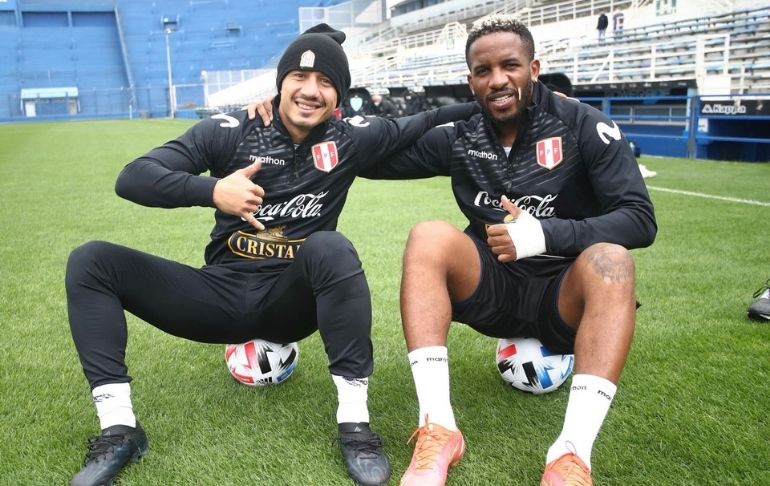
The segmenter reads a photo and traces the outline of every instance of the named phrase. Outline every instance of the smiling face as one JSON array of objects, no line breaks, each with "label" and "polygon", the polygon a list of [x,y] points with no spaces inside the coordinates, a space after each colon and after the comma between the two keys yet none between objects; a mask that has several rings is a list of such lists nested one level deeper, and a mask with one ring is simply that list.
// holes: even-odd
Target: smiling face
[{"label": "smiling face", "polygon": [[539,74],[539,61],[532,59],[520,36],[510,32],[494,32],[480,37],[471,44],[468,51],[468,61],[470,72],[467,81],[486,114],[494,124],[504,145],[510,145],[515,137],[522,114],[531,103],[533,84]]},{"label": "smiling face", "polygon": [[281,84],[279,110],[281,118],[291,137],[293,142],[301,144],[312,129],[331,117],[337,102],[337,92],[330,78],[318,71],[309,71],[293,70],[286,75]]}]

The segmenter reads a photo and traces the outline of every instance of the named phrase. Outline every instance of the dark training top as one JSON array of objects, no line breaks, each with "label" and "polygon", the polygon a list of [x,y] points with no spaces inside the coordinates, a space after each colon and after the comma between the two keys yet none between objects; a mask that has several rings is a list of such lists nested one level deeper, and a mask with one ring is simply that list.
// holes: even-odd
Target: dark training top
[{"label": "dark training top", "polygon": [[648,246],[653,242],[657,229],[653,207],[636,161],[627,141],[616,124],[599,111],[575,100],[560,98],[538,82],[533,91],[533,104],[529,107],[509,156],[499,143],[488,119],[481,112],[468,120],[432,129],[409,149],[361,175],[368,178],[407,179],[440,175],[451,176],[451,185],[458,205],[469,221],[468,231],[486,242],[485,225],[502,223],[506,213],[499,202],[502,194],[540,220],[544,231],[547,255],[573,257],[596,242],[616,243],[629,249]]},{"label": "dark training top", "polygon": [[[240,217],[215,210],[215,224],[205,254],[206,265],[225,264],[251,271],[281,270],[289,264],[304,239],[316,231],[335,230],[351,184],[359,173],[412,144],[431,127],[454,120],[467,119],[479,109],[476,103],[466,103],[442,108],[399,119],[356,117],[344,121],[331,119],[314,128],[302,144],[295,146],[277,115],[270,127],[264,127],[261,120],[248,120],[245,111],[213,116],[196,124],[180,137],[152,150],[126,166],[118,177],[115,190],[120,196],[145,206],[169,208],[199,206],[214,207],[213,192],[216,181],[260,159],[262,168],[250,179],[265,190],[263,204],[253,215],[266,226],[266,231],[258,231]],[[278,113],[277,98],[273,110]],[[198,175],[208,171],[210,176]]]}]

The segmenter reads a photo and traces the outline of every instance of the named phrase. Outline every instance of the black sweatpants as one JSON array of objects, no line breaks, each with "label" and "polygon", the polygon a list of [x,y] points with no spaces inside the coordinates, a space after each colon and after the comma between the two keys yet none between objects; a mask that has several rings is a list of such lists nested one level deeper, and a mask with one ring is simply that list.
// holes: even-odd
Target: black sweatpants
[{"label": "black sweatpants", "polygon": [[[127,332],[124,310],[170,334],[199,342],[214,343],[240,343],[256,338],[281,343],[296,342],[319,330],[324,344],[331,374],[349,377],[368,377],[373,369],[371,334],[371,301],[368,285],[357,254],[352,244],[340,232],[316,232],[304,241],[292,263],[283,272],[263,273],[236,271],[226,266],[206,266],[200,269],[107,242],[93,241],[74,249],[68,261],[65,280],[71,333],[85,374],[91,387],[130,381],[125,363]],[[152,352],[147,352],[147,359],[152,359]]]}]

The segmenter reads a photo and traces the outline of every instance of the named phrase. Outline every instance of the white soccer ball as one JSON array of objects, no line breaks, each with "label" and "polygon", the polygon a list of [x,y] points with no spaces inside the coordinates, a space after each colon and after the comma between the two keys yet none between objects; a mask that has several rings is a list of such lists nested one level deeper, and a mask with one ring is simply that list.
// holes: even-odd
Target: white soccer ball
[{"label": "white soccer ball", "polygon": [[297,365],[299,352],[298,343],[278,344],[259,339],[255,339],[241,344],[228,344],[225,348],[225,359],[229,370],[234,379],[246,385],[253,386],[262,386],[281,383],[290,377]]},{"label": "white soccer ball", "polygon": [[573,369],[574,361],[574,355],[564,355],[551,353],[537,338],[511,338],[509,339],[500,339],[497,346],[496,355],[497,366],[503,380],[514,388],[535,394],[542,394],[556,390],[569,376]]}]

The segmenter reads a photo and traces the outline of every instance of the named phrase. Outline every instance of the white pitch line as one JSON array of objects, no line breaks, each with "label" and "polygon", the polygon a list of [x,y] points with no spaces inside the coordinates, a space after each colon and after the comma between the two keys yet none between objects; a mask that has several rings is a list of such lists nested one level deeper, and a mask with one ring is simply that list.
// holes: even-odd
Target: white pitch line
[{"label": "white pitch line", "polygon": [[760,206],[766,207],[770,207],[770,202],[766,202],[754,200],[712,195],[703,193],[680,190],[671,189],[653,186],[647,186],[649,189],[677,194],[699,197],[710,199],[720,200],[738,203]]}]

